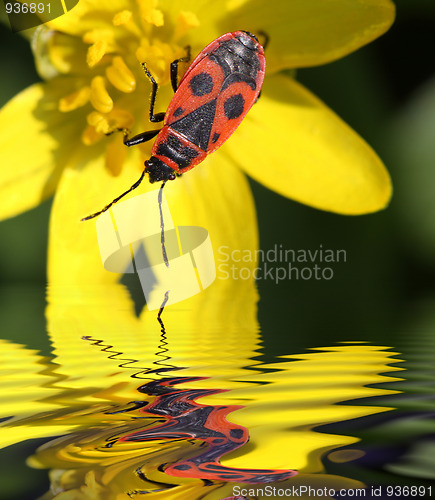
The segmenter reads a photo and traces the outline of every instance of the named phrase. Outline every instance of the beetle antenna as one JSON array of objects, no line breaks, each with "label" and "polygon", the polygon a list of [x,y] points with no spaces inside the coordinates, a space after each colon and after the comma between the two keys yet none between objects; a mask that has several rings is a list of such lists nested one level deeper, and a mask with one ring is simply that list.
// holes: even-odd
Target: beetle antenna
[{"label": "beetle antenna", "polygon": [[164,336],[166,333],[164,324],[161,318],[164,308],[168,300],[170,290],[167,290],[165,294],[164,299],[159,310],[157,317],[157,319],[161,327],[161,331]]},{"label": "beetle antenna", "polygon": [[145,176],[146,171],[145,168],[140,177],[130,188],[107,205],[101,210],[88,216],[81,219],[81,221],[85,221],[94,218],[108,210],[110,207],[116,203],[122,198],[133,190],[137,188],[140,184]]},{"label": "beetle antenna", "polygon": [[163,257],[166,267],[169,267],[169,263],[166,250],[165,243],[164,221],[163,219],[162,204],[163,189],[166,183],[166,179],[165,181],[163,181],[159,191],[158,198],[159,209],[160,215],[161,239],[162,251]]}]

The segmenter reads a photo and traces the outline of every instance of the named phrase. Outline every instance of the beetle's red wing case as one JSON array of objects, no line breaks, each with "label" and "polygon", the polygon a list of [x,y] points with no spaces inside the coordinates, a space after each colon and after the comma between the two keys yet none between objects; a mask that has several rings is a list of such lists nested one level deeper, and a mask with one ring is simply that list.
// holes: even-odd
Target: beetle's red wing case
[{"label": "beetle's red wing case", "polygon": [[[207,153],[215,151],[229,138],[239,125],[258,97],[264,79],[265,63],[263,47],[250,36],[243,32],[227,33],[214,41],[201,52],[193,62],[182,79],[165,115],[164,125]],[[249,48],[240,42],[238,37],[250,43]]]},{"label": "beetle's red wing case", "polygon": [[217,101],[225,76],[220,66],[208,58],[203,58],[183,81],[180,85],[169,106],[165,117],[164,124],[190,141],[204,151],[207,151],[212,126],[215,119]]},{"label": "beetle's red wing case", "polygon": [[234,83],[219,94],[217,101],[216,113],[210,137],[210,140],[207,151],[209,153],[213,152],[221,146],[236,130],[258,97],[258,92],[253,90],[247,83],[243,82]]},{"label": "beetle's red wing case", "polygon": [[181,79],[180,86],[186,78],[187,79],[189,75],[199,63],[203,59],[207,57],[215,50],[221,45],[221,43],[231,39],[234,37],[234,33],[227,33],[222,35],[213,41],[202,50],[192,62]]}]

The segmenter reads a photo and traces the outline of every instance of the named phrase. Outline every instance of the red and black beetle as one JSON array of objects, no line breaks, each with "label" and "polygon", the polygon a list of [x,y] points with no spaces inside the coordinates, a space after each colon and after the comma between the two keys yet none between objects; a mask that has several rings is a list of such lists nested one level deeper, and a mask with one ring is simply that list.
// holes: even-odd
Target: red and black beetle
[{"label": "red and black beetle", "polygon": [[259,96],[265,73],[265,61],[264,50],[256,36],[246,31],[237,31],[222,35],[202,50],[189,67],[177,86],[178,63],[189,61],[190,56],[178,59],[171,64],[171,81],[175,94],[166,112],[154,114],[154,108],[158,87],[156,81],[143,64],[145,71],[152,84],[152,92],[149,116],[151,122],[163,122],[162,129],[144,132],[128,139],[128,131],[124,129],[124,144],[131,146],[145,142],[157,136],[150,159],[145,161],[145,168],[140,178],[125,192],[100,211],[81,220],[87,220],[99,215],[140,184],[145,174],[149,175],[150,182],[174,180],[177,176],[189,170],[204,160],[206,156],[219,148],[234,132]]}]

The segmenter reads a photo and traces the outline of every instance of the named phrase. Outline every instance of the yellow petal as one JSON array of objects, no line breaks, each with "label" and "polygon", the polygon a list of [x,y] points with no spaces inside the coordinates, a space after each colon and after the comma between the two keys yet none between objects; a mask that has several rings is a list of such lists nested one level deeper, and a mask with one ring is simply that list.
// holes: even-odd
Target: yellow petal
[{"label": "yellow petal", "polygon": [[389,201],[392,189],[389,175],[380,159],[367,143],[318,99],[296,81],[284,76],[275,75],[265,81],[264,91],[258,103],[254,105],[246,119],[224,147],[238,164],[251,176],[269,188],[285,196],[320,209],[350,215],[373,212],[383,208]]},{"label": "yellow petal", "polygon": [[35,84],[14,97],[0,112],[0,125],[2,132],[0,136],[0,163],[1,167],[0,194],[0,218],[11,217],[36,206],[52,194],[57,185],[63,166],[65,158],[76,145],[81,131],[77,129],[77,122],[65,114],[57,111],[59,98],[63,97],[68,91],[68,84],[63,78],[61,83],[55,79],[50,85]]},{"label": "yellow petal", "polygon": [[272,6],[264,0],[250,0],[229,15],[222,24],[229,30],[242,28],[255,33],[264,32],[269,36],[270,43],[267,48],[267,63],[269,72],[287,68],[293,68],[319,65],[338,59],[354,51],[375,39],[388,30],[394,20],[395,10],[394,4],[389,0],[275,0]]},{"label": "yellow petal", "polygon": [[[118,275],[105,271],[102,265],[97,242],[95,226],[95,221],[80,222],[81,218],[102,208],[109,202],[128,188],[140,176],[140,168],[132,168],[131,161],[127,163],[121,174],[117,178],[111,175],[106,171],[104,154],[89,156],[89,148],[83,147],[70,156],[64,166],[64,171],[55,195],[51,215],[49,248],[48,271],[50,282],[56,284],[73,284],[78,287],[82,284],[103,282],[112,283],[118,279]],[[100,142],[105,149],[112,139],[104,136]],[[133,157],[139,163],[138,151],[130,151],[130,161]]]}]

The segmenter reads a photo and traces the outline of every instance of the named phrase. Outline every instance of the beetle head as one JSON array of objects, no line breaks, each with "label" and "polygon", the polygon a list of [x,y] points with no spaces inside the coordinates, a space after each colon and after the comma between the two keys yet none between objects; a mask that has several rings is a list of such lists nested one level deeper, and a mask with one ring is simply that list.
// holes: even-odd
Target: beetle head
[{"label": "beetle head", "polygon": [[145,172],[149,174],[149,179],[150,183],[158,182],[159,181],[174,180],[176,177],[176,172],[162,161],[156,157],[152,156],[149,160],[145,161]]}]

